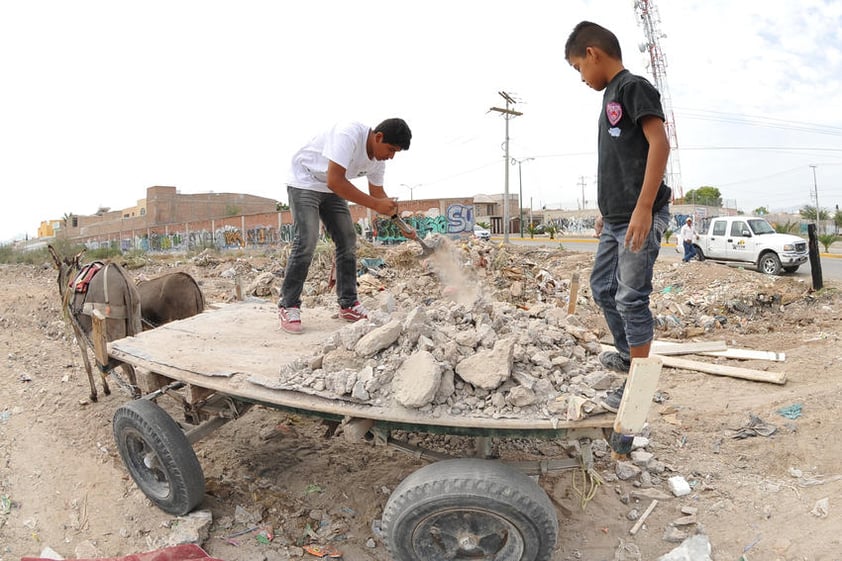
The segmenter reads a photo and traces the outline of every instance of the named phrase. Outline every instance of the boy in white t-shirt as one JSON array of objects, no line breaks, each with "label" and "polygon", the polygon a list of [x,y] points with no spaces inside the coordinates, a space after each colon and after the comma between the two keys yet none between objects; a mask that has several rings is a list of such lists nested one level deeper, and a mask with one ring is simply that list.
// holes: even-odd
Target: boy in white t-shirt
[{"label": "boy in white t-shirt", "polygon": [[[351,322],[367,318],[367,312],[358,300],[356,282],[356,233],[348,205],[348,201],[370,208],[379,214],[391,217],[398,212],[397,203],[386,195],[383,186],[385,161],[393,158],[396,153],[410,148],[411,132],[405,120],[392,118],[384,121],[372,130],[369,126],[356,122],[339,124],[313,137],[293,156],[287,182],[289,202],[293,217],[294,238],[278,305],[281,328],[291,334],[301,333],[301,295],[318,239],[321,220],[336,247],[336,288],[341,318]],[[361,191],[349,180],[365,176],[368,181],[368,194]]]}]

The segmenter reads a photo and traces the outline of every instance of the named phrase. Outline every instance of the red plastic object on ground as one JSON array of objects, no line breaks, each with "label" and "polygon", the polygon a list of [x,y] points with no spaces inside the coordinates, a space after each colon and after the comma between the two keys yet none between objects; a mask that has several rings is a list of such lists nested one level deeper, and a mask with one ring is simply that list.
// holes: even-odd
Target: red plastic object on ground
[{"label": "red plastic object on ground", "polygon": [[[122,557],[100,558],[85,560],[75,560],[78,561],[224,561],[219,559],[210,557],[202,548],[194,544],[185,544],[144,553],[134,554]],[[51,561],[47,559],[35,557],[23,557],[20,561]]]}]

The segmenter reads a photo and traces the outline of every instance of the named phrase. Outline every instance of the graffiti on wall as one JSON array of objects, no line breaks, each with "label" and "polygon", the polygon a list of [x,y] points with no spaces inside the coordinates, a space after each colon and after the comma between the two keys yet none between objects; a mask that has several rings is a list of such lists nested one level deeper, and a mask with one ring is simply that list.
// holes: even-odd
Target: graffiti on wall
[{"label": "graffiti on wall", "polygon": [[[453,204],[449,205],[444,216],[427,216],[423,214],[418,214],[405,217],[402,219],[423,238],[432,233],[450,236],[454,236],[472,232],[474,222],[473,205]],[[406,238],[399,229],[390,219],[383,217],[376,217],[373,222],[375,240],[385,245],[405,242]]]},{"label": "graffiti on wall", "polygon": [[[279,227],[259,225],[248,229],[244,233],[239,227],[228,225],[211,230],[201,229],[170,232],[146,232],[133,236],[123,233],[119,239],[88,240],[85,245],[90,249],[97,249],[107,247],[119,247],[124,251],[136,250],[157,252],[176,251],[200,251],[207,248],[223,250],[260,246],[268,246],[293,242],[294,232],[293,224],[284,224]],[[403,219],[423,237],[432,234],[451,236],[459,236],[472,233],[475,219],[473,205],[452,204],[447,207],[445,215],[428,216],[420,213]],[[373,220],[370,230],[365,223],[360,225],[360,229],[368,239],[385,244],[394,244],[406,241],[399,229],[389,218],[378,217]]]}]

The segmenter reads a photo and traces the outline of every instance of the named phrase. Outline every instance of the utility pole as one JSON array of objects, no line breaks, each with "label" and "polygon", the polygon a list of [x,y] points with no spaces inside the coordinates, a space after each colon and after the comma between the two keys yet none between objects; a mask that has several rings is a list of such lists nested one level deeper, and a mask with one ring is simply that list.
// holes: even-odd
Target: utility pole
[{"label": "utility pole", "polygon": [[512,158],[511,161],[512,165],[516,164],[518,165],[519,185],[519,197],[518,201],[519,205],[519,223],[520,237],[523,238],[524,236],[523,217],[523,200],[522,183],[521,164],[524,162],[534,160],[534,157],[531,157],[523,159],[518,159]]},{"label": "utility pole", "polygon": [[506,104],[505,108],[491,107],[489,111],[494,111],[502,114],[505,119],[505,152],[504,167],[505,171],[504,192],[503,219],[504,243],[509,243],[509,232],[510,228],[509,219],[509,120],[514,117],[523,115],[523,113],[510,108],[510,105],[514,105],[517,103],[506,91],[499,91],[498,94],[505,100]]},{"label": "utility pole", "polygon": [[815,200],[816,216],[816,222],[820,231],[821,233],[820,207],[819,209],[818,194],[816,172],[817,165],[812,164],[808,167],[812,168],[813,180],[813,188]]},{"label": "utility pole", "polygon": [[586,184],[584,176],[580,176],[580,179],[579,184],[581,188],[582,194],[582,206],[581,210],[586,210],[585,189]]}]

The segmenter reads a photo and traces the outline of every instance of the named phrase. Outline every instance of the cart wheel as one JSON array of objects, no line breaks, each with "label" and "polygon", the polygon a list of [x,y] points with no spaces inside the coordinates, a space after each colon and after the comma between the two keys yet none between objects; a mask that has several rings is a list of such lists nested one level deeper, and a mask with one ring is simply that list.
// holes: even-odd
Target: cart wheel
[{"label": "cart wheel", "polygon": [[382,518],[387,547],[397,561],[412,561],[478,559],[501,561],[546,561],[550,559],[557,539],[558,525],[555,509],[544,491],[528,476],[500,462],[477,459],[457,459],[441,461],[421,468],[401,482],[387,501]]},{"label": "cart wheel", "polygon": [[116,410],[113,420],[113,433],[122,459],[135,482],[145,495],[163,511],[179,516],[186,514],[203,501],[205,488],[202,468],[188,440],[176,422],[162,409],[152,401],[141,399],[130,401]]}]

